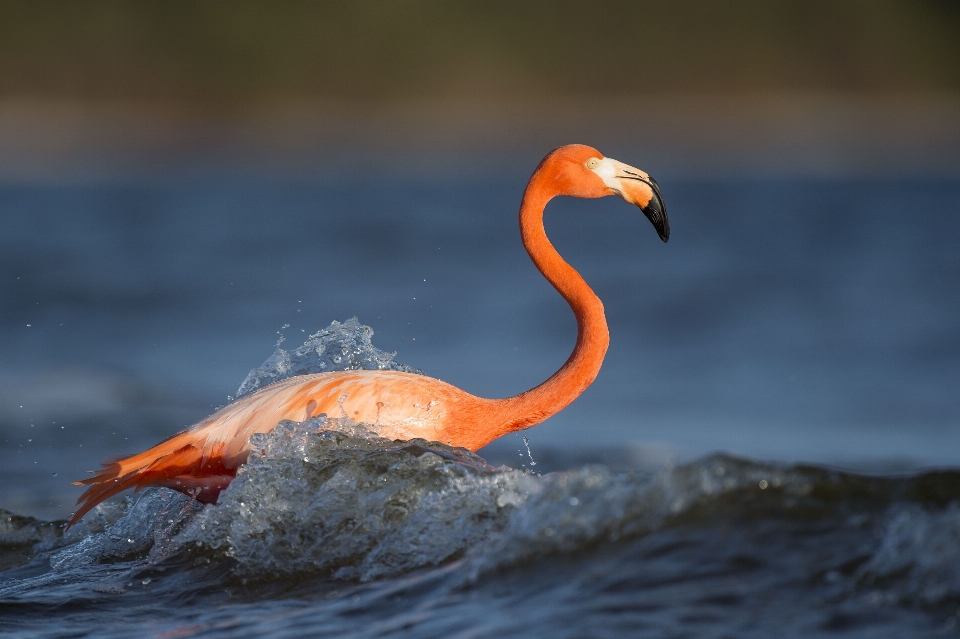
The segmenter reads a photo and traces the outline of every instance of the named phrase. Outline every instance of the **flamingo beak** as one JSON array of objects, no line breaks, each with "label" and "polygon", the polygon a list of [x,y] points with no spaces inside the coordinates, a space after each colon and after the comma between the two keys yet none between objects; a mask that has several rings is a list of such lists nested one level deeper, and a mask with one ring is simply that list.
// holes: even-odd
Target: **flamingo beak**
[{"label": "flamingo beak", "polygon": [[662,241],[667,242],[670,235],[670,227],[666,209],[663,203],[661,192],[657,182],[645,172],[610,158],[604,158],[594,170],[600,176],[611,191],[619,195],[626,201],[639,207],[653,225]]}]

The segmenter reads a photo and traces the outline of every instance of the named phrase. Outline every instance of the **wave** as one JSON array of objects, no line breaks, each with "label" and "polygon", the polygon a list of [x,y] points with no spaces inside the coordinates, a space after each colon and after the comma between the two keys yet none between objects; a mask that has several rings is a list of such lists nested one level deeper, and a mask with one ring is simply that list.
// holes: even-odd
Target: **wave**
[{"label": "wave", "polygon": [[227,579],[266,582],[297,576],[363,582],[406,575],[435,566],[457,565],[457,580],[465,583],[548,556],[572,556],[672,529],[709,529],[717,525],[744,526],[762,519],[800,530],[811,518],[860,535],[872,544],[867,552],[852,552],[820,576],[827,582],[843,581],[845,597],[866,591],[880,592],[884,602],[936,605],[960,600],[960,508],[955,501],[960,473],[942,472],[903,478],[864,477],[816,467],[779,467],[719,455],[654,472],[614,473],[597,464],[541,476],[508,467],[494,468],[473,452],[424,441],[384,441],[358,423],[321,417],[301,423],[285,422],[269,434],[255,436],[249,462],[215,505],[203,506],[169,489],[151,489],[139,496],[98,506],[83,524],[64,535],[60,524],[7,516],[0,519],[0,546],[25,561],[42,555],[50,567],[42,575],[3,582],[0,598],[23,595],[54,584],[83,582],[106,593],[129,574],[175,559],[185,566],[217,570]]}]

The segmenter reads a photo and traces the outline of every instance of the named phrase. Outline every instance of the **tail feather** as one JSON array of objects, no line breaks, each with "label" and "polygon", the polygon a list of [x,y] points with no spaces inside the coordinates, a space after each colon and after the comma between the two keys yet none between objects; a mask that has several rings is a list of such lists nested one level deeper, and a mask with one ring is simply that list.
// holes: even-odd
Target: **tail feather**
[{"label": "tail feather", "polygon": [[235,470],[226,468],[222,454],[223,444],[219,443],[212,446],[195,432],[185,431],[140,454],[113,462],[104,463],[103,468],[91,477],[73,484],[88,486],[77,502],[79,507],[68,522],[68,528],[76,523],[89,511],[104,500],[129,488],[135,488],[139,491],[148,486],[168,483],[178,477],[186,475],[201,477],[208,475],[232,475]]}]

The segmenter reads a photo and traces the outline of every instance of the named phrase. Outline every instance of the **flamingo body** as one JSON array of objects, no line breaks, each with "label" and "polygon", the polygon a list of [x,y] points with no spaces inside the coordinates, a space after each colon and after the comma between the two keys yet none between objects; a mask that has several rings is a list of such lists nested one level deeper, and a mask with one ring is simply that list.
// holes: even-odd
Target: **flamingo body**
[{"label": "flamingo body", "polygon": [[419,438],[476,450],[502,435],[537,424],[567,406],[595,379],[610,341],[601,302],[578,273],[554,249],[543,229],[542,214],[548,201],[558,195],[592,198],[615,194],[640,207],[666,242],[670,231],[657,184],[646,173],[605,157],[590,146],[568,145],[549,154],[535,172],[525,192],[520,211],[521,236],[532,261],[571,306],[578,323],[577,343],[569,359],[553,376],[535,388],[507,399],[479,398],[442,381],[421,375],[394,371],[345,371],[313,374],[288,378],[242,397],[184,431],[142,453],[107,464],[93,476],[76,484],[87,485],[70,525],[103,500],[126,489],[164,485],[192,495],[200,501],[214,502],[248,457],[250,436],[271,431],[283,420],[302,421],[321,414],[363,422],[384,438],[399,440]]}]

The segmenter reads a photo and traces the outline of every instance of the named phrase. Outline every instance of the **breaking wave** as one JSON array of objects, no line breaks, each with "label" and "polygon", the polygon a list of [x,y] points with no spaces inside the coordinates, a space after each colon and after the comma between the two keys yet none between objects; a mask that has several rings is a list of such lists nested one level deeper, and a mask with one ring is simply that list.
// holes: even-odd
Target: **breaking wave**
[{"label": "breaking wave", "polygon": [[425,441],[392,442],[348,421],[320,417],[301,423],[285,422],[269,434],[255,436],[249,461],[216,504],[205,507],[176,492],[162,488],[98,506],[83,523],[64,536],[61,523],[44,523],[7,514],[0,521],[0,547],[6,550],[8,564],[18,548],[22,561],[45,556],[50,570],[38,577],[6,581],[0,588],[0,597],[15,596],[58,581],[83,580],[105,593],[128,577],[176,557],[192,566],[215,566],[231,579],[266,581],[307,576],[361,582],[400,576],[456,561],[460,580],[467,582],[547,556],[579,553],[678,527],[705,527],[719,517],[730,526],[742,518],[770,518],[784,522],[809,518],[839,520],[852,533],[863,530],[874,543],[868,555],[844,558],[824,579],[845,581],[848,594],[880,591],[884,602],[935,605],[960,601],[960,507],[948,499],[960,484],[958,473],[939,473],[900,479],[859,477],[818,468],[785,468],[719,456],[655,472],[614,474],[599,464],[538,476],[522,470],[492,467],[475,453]]}]

